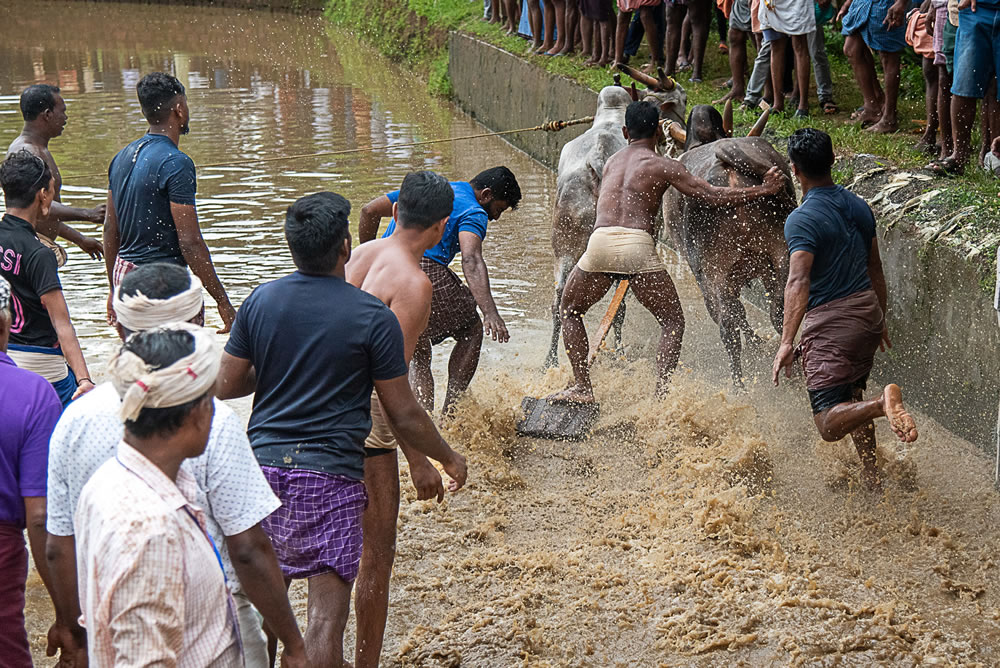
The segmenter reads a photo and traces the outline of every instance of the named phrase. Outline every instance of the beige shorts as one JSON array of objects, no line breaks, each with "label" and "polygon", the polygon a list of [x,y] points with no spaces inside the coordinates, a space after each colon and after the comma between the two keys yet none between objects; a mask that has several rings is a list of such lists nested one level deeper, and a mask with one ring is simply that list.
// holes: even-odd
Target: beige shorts
[{"label": "beige shorts", "polygon": [[582,270],[589,273],[604,273],[624,275],[630,275],[667,270],[657,253],[654,240],[647,231],[616,226],[596,228],[591,234],[586,251],[576,265]]},{"label": "beige shorts", "polygon": [[394,450],[399,446],[390,428],[377,395],[374,391],[371,398],[371,410],[372,426],[371,431],[365,442],[366,456],[384,454],[388,451]]}]

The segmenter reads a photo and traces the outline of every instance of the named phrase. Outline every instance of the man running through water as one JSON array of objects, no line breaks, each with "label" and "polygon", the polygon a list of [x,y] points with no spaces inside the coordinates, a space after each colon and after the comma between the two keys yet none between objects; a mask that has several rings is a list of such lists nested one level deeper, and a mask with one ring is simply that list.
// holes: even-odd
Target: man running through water
[{"label": "man running through water", "polygon": [[833,182],[831,173],[834,157],[831,138],[824,132],[807,127],[790,135],[788,150],[794,173],[803,190],[803,203],[786,219],[785,236],[790,254],[790,269],[784,295],[784,320],[781,343],[773,365],[773,382],[777,385],[781,369],[790,377],[795,355],[794,338],[802,324],[800,348],[815,423],[824,441],[835,442],[850,434],[858,451],[866,484],[875,491],[881,486],[876,461],[876,444],[873,418],[886,417],[901,442],[914,442],[918,435],[914,421],[902,404],[900,387],[889,383],[877,399],[862,400],[877,348],[890,345],[884,317],[887,301],[887,291],[875,231],[875,218],[869,206],[859,197]]},{"label": "man running through water", "polygon": [[[391,212],[397,224],[392,236],[360,245],[352,254],[346,268],[346,281],[381,300],[396,315],[403,333],[404,353],[407,364],[411,361],[418,341],[425,329],[431,313],[432,282],[420,267],[423,253],[439,244],[453,207],[454,192],[447,180],[429,170],[407,174]],[[364,477],[369,499],[362,520],[364,538],[355,596],[357,631],[355,667],[378,666],[388,609],[389,583],[395,552],[396,528],[400,496],[396,430],[388,421],[377,396],[373,393],[371,404],[372,430],[365,444]],[[399,445],[408,461],[411,478],[421,500],[437,497],[439,502],[445,497],[441,476],[427,458],[403,440]]]},{"label": "man running through water", "polygon": [[746,188],[716,187],[689,172],[681,162],[660,156],[656,151],[657,144],[663,140],[657,107],[638,100],[627,107],[623,133],[629,145],[613,155],[605,165],[597,205],[597,218],[587,249],[569,276],[560,305],[565,345],[574,372],[574,382],[567,389],[552,395],[548,399],[592,404],[594,400],[588,361],[588,340],[582,318],[607,292],[615,280],[627,278],[639,302],[655,316],[662,329],[657,356],[658,371],[657,396],[666,393],[669,376],[677,364],[684,327],[684,317],[674,285],[655,248],[655,222],[665,191],[672,185],[685,196],[694,197],[716,206],[730,205],[777,193],[784,185],[785,177],[776,166],[765,174],[762,185]]},{"label": "man running through water", "polygon": [[92,209],[82,209],[61,204],[62,176],[48,146],[50,140],[61,135],[68,120],[67,107],[58,87],[46,84],[28,86],[21,94],[19,102],[24,124],[21,134],[8,146],[7,157],[23,149],[41,158],[47,165],[55,181],[55,195],[48,216],[43,220],[39,221],[36,232],[43,244],[55,250],[60,266],[66,261],[65,251],[55,245],[55,239],[60,236],[77,245],[94,259],[102,259],[103,247],[100,241],[85,236],[64,223],[68,221],[85,221],[103,224],[106,206],[102,204]]}]

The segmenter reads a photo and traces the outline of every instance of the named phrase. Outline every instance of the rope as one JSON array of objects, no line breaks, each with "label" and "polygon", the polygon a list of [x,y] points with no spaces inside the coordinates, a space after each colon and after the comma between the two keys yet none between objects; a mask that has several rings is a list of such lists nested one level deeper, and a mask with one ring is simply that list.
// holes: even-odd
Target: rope
[{"label": "rope", "polygon": [[[570,120],[549,121],[533,127],[432,140],[426,140],[402,144],[359,147],[347,149],[281,156],[266,158],[250,158],[212,163],[200,164],[199,168],[223,167],[297,160],[312,157],[320,157],[412,147],[448,142],[500,136],[525,132],[537,131],[556,132],[571,126],[593,122],[593,116]],[[107,171],[97,173],[64,175],[63,180],[68,181],[107,176]]]}]

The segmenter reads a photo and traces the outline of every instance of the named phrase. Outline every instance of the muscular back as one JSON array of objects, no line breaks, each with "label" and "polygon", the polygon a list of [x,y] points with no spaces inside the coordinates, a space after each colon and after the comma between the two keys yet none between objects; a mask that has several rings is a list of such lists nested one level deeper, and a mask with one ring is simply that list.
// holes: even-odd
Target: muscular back
[{"label": "muscular back", "polygon": [[646,147],[638,146],[627,146],[612,156],[605,165],[597,206],[597,219],[594,228],[616,226],[645,230],[653,235],[656,217],[661,205],[663,196],[670,183],[667,167],[667,160]]}]

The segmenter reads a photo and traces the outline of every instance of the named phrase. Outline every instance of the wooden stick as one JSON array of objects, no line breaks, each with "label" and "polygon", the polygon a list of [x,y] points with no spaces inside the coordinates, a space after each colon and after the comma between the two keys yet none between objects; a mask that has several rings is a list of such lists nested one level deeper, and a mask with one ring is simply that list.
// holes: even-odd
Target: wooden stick
[{"label": "wooden stick", "polygon": [[612,298],[609,307],[598,328],[597,335],[592,342],[588,360],[588,365],[592,365],[603,342],[620,308],[629,286],[629,280],[622,280]]}]

